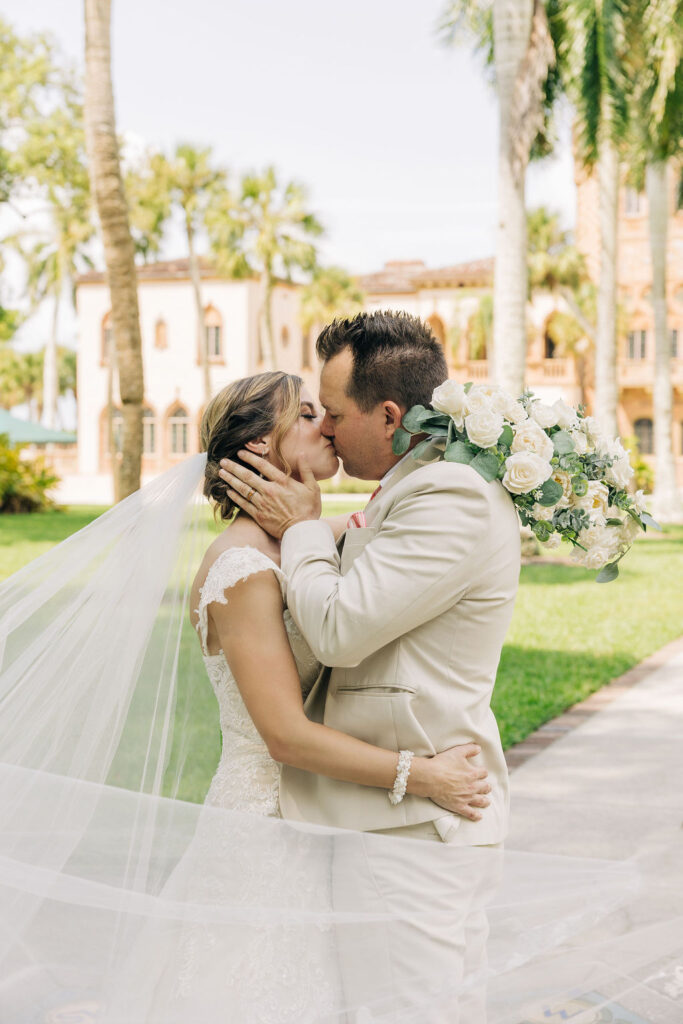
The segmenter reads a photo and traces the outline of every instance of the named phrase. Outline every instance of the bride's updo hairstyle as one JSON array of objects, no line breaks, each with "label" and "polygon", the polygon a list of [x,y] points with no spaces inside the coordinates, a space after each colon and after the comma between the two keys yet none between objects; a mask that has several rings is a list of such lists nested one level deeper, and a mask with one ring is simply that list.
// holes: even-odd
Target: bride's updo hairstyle
[{"label": "bride's updo hairstyle", "polygon": [[271,450],[279,467],[288,474],[292,471],[281,453],[281,441],[300,416],[300,395],[303,382],[299,377],[279,371],[270,371],[237,380],[226,386],[211,400],[202,418],[200,436],[201,448],[207,452],[207,459],[203,493],[214,505],[214,511],[223,520],[230,520],[238,509],[228,496],[228,485],[219,475],[220,459],[227,458],[246,466],[237,456],[238,451],[262,435],[271,434]]}]

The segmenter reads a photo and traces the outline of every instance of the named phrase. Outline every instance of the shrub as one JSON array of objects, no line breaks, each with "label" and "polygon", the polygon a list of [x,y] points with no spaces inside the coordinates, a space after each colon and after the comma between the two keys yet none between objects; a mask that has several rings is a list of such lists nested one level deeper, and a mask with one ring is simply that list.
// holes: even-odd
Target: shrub
[{"label": "shrub", "polygon": [[47,496],[47,491],[57,483],[59,478],[47,467],[43,458],[27,459],[21,456],[22,445],[11,445],[8,435],[0,435],[0,513],[15,513],[39,511],[54,507],[54,501]]}]

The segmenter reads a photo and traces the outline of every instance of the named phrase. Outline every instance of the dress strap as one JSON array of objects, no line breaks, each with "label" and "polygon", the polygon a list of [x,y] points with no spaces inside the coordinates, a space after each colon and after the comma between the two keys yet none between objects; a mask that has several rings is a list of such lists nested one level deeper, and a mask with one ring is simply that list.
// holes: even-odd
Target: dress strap
[{"label": "dress strap", "polygon": [[207,648],[208,628],[208,606],[215,602],[227,605],[226,590],[245,580],[251,575],[266,571],[274,572],[280,584],[283,597],[285,593],[285,577],[281,570],[271,559],[255,547],[235,547],[226,549],[216,559],[210,567],[203,585],[199,591],[200,597],[199,604],[195,612],[198,618],[197,624],[202,650],[209,657]]}]

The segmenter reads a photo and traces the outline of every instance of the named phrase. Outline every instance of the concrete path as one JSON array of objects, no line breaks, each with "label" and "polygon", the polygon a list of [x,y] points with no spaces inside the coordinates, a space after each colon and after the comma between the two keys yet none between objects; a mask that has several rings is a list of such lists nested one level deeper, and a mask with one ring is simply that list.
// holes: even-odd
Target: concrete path
[{"label": "concrete path", "polygon": [[610,1015],[595,1020],[634,1024],[683,1024],[683,752],[683,638],[678,639],[615,682],[537,732],[510,752],[512,802],[511,831],[505,848],[616,860],[632,859],[641,869],[648,885],[635,912],[629,907],[629,924],[651,925],[671,920],[681,939],[674,937],[669,956],[636,975],[637,984],[613,1006]]}]

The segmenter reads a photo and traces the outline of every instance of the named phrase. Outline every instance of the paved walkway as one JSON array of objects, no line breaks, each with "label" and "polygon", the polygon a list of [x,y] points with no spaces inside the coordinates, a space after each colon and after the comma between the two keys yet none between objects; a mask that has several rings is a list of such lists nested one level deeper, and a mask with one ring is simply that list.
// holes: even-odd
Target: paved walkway
[{"label": "paved walkway", "polygon": [[637,983],[618,1004],[619,1013],[597,1020],[633,1024],[683,1024],[683,885],[683,636],[587,700],[548,724],[509,753],[512,797],[511,831],[505,848],[619,860],[634,858],[648,884],[637,911],[629,910],[630,926],[642,924],[644,936],[648,925],[671,921],[675,933],[667,957],[634,976],[648,982],[643,985]]}]

